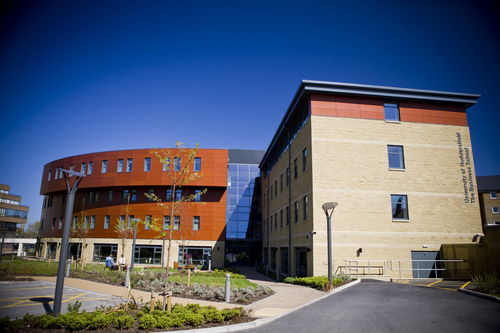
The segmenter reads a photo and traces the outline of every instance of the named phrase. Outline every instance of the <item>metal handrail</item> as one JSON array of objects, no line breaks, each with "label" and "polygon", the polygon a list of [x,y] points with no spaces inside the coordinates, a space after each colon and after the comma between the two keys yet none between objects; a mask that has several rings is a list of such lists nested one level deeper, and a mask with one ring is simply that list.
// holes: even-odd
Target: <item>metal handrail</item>
[{"label": "metal handrail", "polygon": [[[470,264],[468,260],[390,260],[390,270],[399,270],[400,279],[401,277],[401,271],[405,270],[417,271],[417,278],[420,278],[419,273],[421,271],[428,271],[433,270],[435,273],[436,278],[437,276],[437,271],[452,271],[453,277],[454,279],[455,275],[455,270],[468,270],[470,276]],[[419,262],[432,262],[436,263],[439,262],[449,262],[453,265],[451,269],[443,268],[437,268],[437,264],[434,268],[419,268]],[[410,263],[417,262],[417,268],[401,268],[401,262],[412,262]],[[455,262],[463,262],[468,264],[468,268],[453,268]],[[393,269],[393,262],[398,262],[398,269]]]},{"label": "metal handrail", "polygon": [[368,276],[371,276],[371,270],[372,268],[371,263],[383,263],[382,267],[378,266],[374,266],[372,267],[378,269],[382,268],[383,270],[383,275],[386,275],[387,270],[389,266],[389,261],[385,260],[345,260],[344,271],[347,272],[347,263],[349,263],[349,273],[351,276],[351,273],[354,268],[351,267],[351,263],[355,262],[356,264],[356,275],[358,279],[359,277],[359,262],[367,262],[368,270]]}]

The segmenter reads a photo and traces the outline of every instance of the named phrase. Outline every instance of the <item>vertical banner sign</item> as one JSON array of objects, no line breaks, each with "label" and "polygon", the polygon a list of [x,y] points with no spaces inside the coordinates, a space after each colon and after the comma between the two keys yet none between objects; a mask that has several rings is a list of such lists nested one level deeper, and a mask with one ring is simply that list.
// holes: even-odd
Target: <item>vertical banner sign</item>
[{"label": "vertical banner sign", "polygon": [[474,190],[474,185],[472,167],[470,155],[470,148],[466,147],[463,147],[462,142],[461,133],[456,132],[457,142],[459,150],[459,154],[461,171],[462,177],[461,182],[463,183],[464,193],[464,203],[474,203],[476,200]]}]

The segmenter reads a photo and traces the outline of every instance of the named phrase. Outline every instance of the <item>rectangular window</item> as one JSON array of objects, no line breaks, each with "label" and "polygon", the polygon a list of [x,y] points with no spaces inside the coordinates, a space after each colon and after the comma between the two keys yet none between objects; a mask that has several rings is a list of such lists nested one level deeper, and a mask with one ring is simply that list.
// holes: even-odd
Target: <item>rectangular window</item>
[{"label": "rectangular window", "polygon": [[[74,171],[74,164],[71,164],[70,167],[70,171]],[[72,177],[72,174],[69,174],[69,177]]]},{"label": "rectangular window", "polygon": [[277,196],[277,192],[278,188],[277,184],[277,180],[276,179],[274,187],[275,191],[274,195],[275,195],[276,198]]},{"label": "rectangular window", "polygon": [[391,200],[392,212],[393,220],[408,220],[409,218],[408,211],[408,207],[407,196],[405,195],[391,195]]},{"label": "rectangular window", "polygon": [[88,173],[86,174],[90,175],[92,174],[93,164],[93,162],[89,162],[89,164]]},{"label": "rectangular window", "polygon": [[63,170],[62,172],[63,167],[61,167],[59,171],[59,178],[62,179],[63,177]]},{"label": "rectangular window", "polygon": [[131,228],[132,228],[133,225],[137,225],[137,222],[132,220],[134,219],[134,215],[129,215],[128,218],[128,227]]},{"label": "rectangular window", "polygon": [[122,173],[123,171],[123,166],[124,160],[122,159],[118,159],[117,169],[117,173]]},{"label": "rectangular window", "polygon": [[74,216],[73,219],[73,223],[72,228],[75,229],[76,229],[77,221],[77,216]]},{"label": "rectangular window", "polygon": [[174,216],[174,230],[179,230],[180,228],[180,216]]},{"label": "rectangular window", "polygon": [[387,147],[388,151],[388,155],[389,167],[391,169],[401,169],[399,170],[405,169],[404,162],[403,146],[399,146],[389,145]]},{"label": "rectangular window", "polygon": [[111,254],[116,258],[118,246],[113,244],[94,244],[94,252],[92,257],[92,261],[95,262],[104,262],[107,257]]},{"label": "rectangular window", "polygon": [[201,158],[195,158],[194,161],[194,172],[200,172],[201,170]]},{"label": "rectangular window", "polygon": [[107,173],[107,166],[108,162],[107,160],[103,160],[102,163],[101,173],[103,174]]},{"label": "rectangular window", "polygon": [[144,165],[144,172],[149,172],[150,170],[151,162],[151,158],[145,158]]},{"label": "rectangular window", "polygon": [[175,200],[178,201],[180,201],[182,198],[182,190],[176,190],[176,196]]},{"label": "rectangular window", "polygon": [[303,166],[302,170],[303,172],[306,171],[307,167],[307,149],[304,149],[302,152]]},{"label": "rectangular window", "polygon": [[154,189],[152,188],[151,187],[148,191],[148,201],[151,201],[149,202],[153,201],[153,197],[152,197],[154,194]]},{"label": "rectangular window", "polygon": [[289,174],[289,169],[287,166],[286,171],[286,185],[288,188],[289,184],[289,180],[290,172]]},{"label": "rectangular window", "polygon": [[60,217],[59,220],[59,229],[62,229],[63,225],[63,217]]},{"label": "rectangular window", "polygon": [[164,215],[163,226],[163,230],[168,230],[170,227],[170,216]]},{"label": "rectangular window", "polygon": [[136,201],[137,195],[137,190],[133,189],[131,191],[131,201]]},{"label": "rectangular window", "polygon": [[55,229],[56,219],[56,217],[53,217],[52,228],[53,229]]},{"label": "rectangular window", "polygon": [[283,174],[281,174],[280,177],[280,192],[284,191],[283,190]]},{"label": "rectangular window", "polygon": [[280,210],[280,228],[283,228],[283,210]]},{"label": "rectangular window", "polygon": [[175,157],[174,160],[174,172],[179,172],[181,167],[181,158],[179,157]]},{"label": "rectangular window", "polygon": [[110,220],[110,216],[108,215],[106,215],[104,219],[104,229],[109,229]]},{"label": "rectangular window", "polygon": [[172,200],[172,191],[171,189],[167,189],[166,192],[166,197],[165,201],[167,202],[171,202]]},{"label": "rectangular window", "polygon": [[295,159],[294,162],[294,179],[297,179],[298,175],[298,166],[297,159]]},{"label": "rectangular window", "polygon": [[297,200],[294,204],[294,214],[295,216],[294,223],[298,223],[298,207],[299,205]]},{"label": "rectangular window", "polygon": [[83,162],[81,165],[81,173],[84,174],[86,173],[86,162]]},{"label": "rectangular window", "polygon": [[193,216],[193,230],[196,231],[200,230],[200,216]]},{"label": "rectangular window", "polygon": [[90,230],[91,229],[95,229],[95,226],[96,216],[95,215],[91,216]]},{"label": "rectangular window", "polygon": [[201,190],[195,190],[195,200],[193,201],[197,202],[200,202],[201,198]]},{"label": "rectangular window", "polygon": [[51,170],[49,170],[48,177],[48,181],[52,180],[51,179],[51,177],[52,173]]},{"label": "rectangular window", "polygon": [[42,229],[43,231],[44,219],[42,219],[40,227],[41,231]]},{"label": "rectangular window", "polygon": [[495,214],[499,214],[499,207],[497,206],[493,206],[492,209],[492,213]]},{"label": "rectangular window", "polygon": [[94,203],[98,202],[98,196],[99,192],[96,192],[94,196],[94,198],[93,202],[96,202]]},{"label": "rectangular window", "polygon": [[170,160],[168,157],[163,163],[163,171],[169,171],[170,161]]},{"label": "rectangular window", "polygon": [[88,229],[89,227],[89,216],[85,216],[84,223],[84,229]]},{"label": "rectangular window", "polygon": [[152,216],[150,215],[146,215],[145,218],[145,230],[151,230]]},{"label": "rectangular window", "polygon": [[270,192],[270,200],[274,199],[273,198],[273,185],[271,185]]},{"label": "rectangular window", "polygon": [[398,102],[396,101],[385,101],[384,104],[384,108],[385,120],[388,121],[400,121],[400,115],[399,111]]},{"label": "rectangular window", "polygon": [[59,173],[57,169],[57,167],[54,175],[54,180],[57,180],[58,179],[58,175]]},{"label": "rectangular window", "polygon": [[92,202],[93,196],[93,192],[91,191],[89,191],[87,197],[87,203],[88,203]]},{"label": "rectangular window", "polygon": [[490,192],[490,199],[497,199],[497,192]]},{"label": "rectangular window", "polygon": [[111,202],[112,200],[113,192],[112,190],[108,190],[107,199],[108,202]]},{"label": "rectangular window", "polygon": [[303,199],[303,219],[304,221],[307,220],[308,214],[308,199],[306,195]]},{"label": "rectangular window", "polygon": [[124,225],[122,224],[124,224],[126,220],[126,216],[124,215],[120,215],[119,218],[119,223],[120,227]]},{"label": "rectangular window", "polygon": [[131,158],[129,159],[127,159],[126,172],[130,172],[132,171],[133,163],[133,159]]},{"label": "rectangular window", "polygon": [[273,217],[271,214],[270,219],[270,229],[272,232],[273,228]]},{"label": "rectangular window", "polygon": [[122,201],[125,202],[128,200],[129,196],[129,191],[127,190],[123,190],[122,197]]},{"label": "rectangular window", "polygon": [[275,213],[274,218],[275,222],[275,226],[274,227],[276,231],[277,229],[277,213]]}]

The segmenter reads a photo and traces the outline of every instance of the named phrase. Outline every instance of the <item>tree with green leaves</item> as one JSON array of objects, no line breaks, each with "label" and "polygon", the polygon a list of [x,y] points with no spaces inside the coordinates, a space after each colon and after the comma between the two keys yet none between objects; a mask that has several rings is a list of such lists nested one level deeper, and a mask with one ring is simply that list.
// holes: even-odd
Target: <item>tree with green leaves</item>
[{"label": "tree with green leaves", "polygon": [[[130,193],[127,197],[127,205],[125,209],[126,215],[124,220],[120,219],[116,219],[118,223],[114,227],[117,234],[117,238],[120,239],[121,244],[122,248],[122,254],[125,255],[125,251],[127,240],[133,235],[134,229],[133,224],[129,222],[129,217],[130,209],[129,205],[130,201]],[[117,261],[119,256],[117,252]]]},{"label": "tree with green leaves", "polygon": [[91,235],[91,230],[89,221],[89,217],[84,209],[85,205],[85,199],[83,199],[83,207],[80,213],[81,217],[73,221],[73,224],[69,235],[73,238],[78,238],[79,240],[77,252],[77,255],[81,253],[80,258],[77,258],[75,269],[77,269],[79,263],[82,268],[83,264],[84,253],[87,247],[88,240]]},{"label": "tree with green leaves", "polygon": [[32,224],[26,225],[17,230],[16,235],[20,238],[36,238],[38,235],[40,226],[40,222],[36,220],[36,222]]}]

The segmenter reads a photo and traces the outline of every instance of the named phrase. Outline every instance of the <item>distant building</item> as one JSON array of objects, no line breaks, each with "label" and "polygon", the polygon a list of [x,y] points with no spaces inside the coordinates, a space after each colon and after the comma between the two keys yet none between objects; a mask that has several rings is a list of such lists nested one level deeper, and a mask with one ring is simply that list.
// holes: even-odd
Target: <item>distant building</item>
[{"label": "distant building", "polygon": [[[25,224],[26,226],[29,207],[21,205],[22,196],[10,193],[10,186],[6,185],[0,184],[0,220],[1,236],[7,238],[15,238],[16,232],[19,228],[23,228]],[[2,254],[7,252],[10,254],[12,250],[12,244],[10,243],[3,246]]]},{"label": "distant building", "polygon": [[[284,276],[318,276],[327,274],[327,219],[321,205],[327,202],[339,202],[332,216],[333,269],[335,273],[343,272],[350,260],[364,272],[384,271],[390,260],[404,260],[402,277],[412,277],[411,260],[430,260],[439,259],[442,244],[472,244],[473,236],[482,232],[477,189],[466,110],[476,102],[480,95],[315,81],[302,81],[300,86],[276,131],[261,163],[264,230],[263,239],[263,259],[273,271],[278,271]],[[413,277],[433,276],[431,271],[413,271]],[[399,271],[392,270],[385,273],[399,277]]]}]

